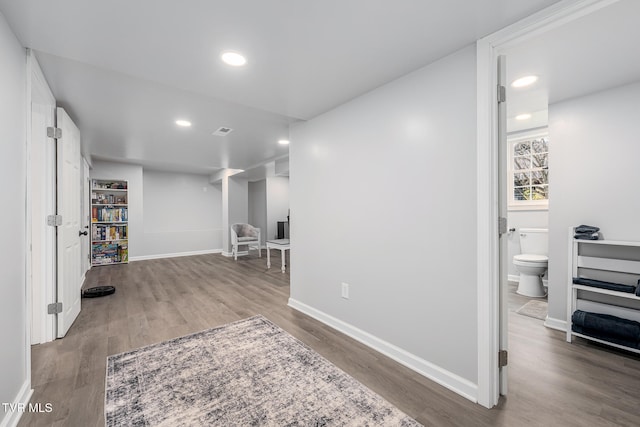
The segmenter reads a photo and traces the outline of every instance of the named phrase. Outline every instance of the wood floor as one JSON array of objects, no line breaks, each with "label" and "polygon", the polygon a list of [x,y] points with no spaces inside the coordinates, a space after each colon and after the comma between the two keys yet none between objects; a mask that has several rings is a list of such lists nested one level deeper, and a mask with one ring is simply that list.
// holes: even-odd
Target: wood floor
[{"label": "wood floor", "polygon": [[[509,393],[496,408],[489,410],[476,405],[347,337],[288,307],[289,275],[280,273],[279,268],[266,269],[266,260],[253,255],[235,261],[218,255],[197,256],[136,262],[126,265],[96,267],[89,272],[85,286],[114,285],[118,291],[112,296],[84,300],[80,315],[64,339],[32,347],[32,382],[35,390],[31,403],[53,404],[52,413],[24,413],[19,426],[103,426],[105,362],[109,355],[220,325],[257,314],[263,315],[302,341],[405,412],[427,426],[640,426],[640,358],[581,341],[567,345],[563,333],[545,328],[539,320],[514,313],[522,301],[512,300],[510,316],[510,372]],[[279,266],[280,258],[273,250],[273,265]],[[416,325],[416,337],[422,328],[434,326]]]}]

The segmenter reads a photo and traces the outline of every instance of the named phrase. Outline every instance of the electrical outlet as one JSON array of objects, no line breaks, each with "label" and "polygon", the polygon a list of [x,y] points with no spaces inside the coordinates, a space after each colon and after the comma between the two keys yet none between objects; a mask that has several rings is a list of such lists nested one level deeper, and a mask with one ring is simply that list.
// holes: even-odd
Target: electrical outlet
[{"label": "electrical outlet", "polygon": [[350,284],[342,282],[341,294],[342,298],[347,299],[349,299],[349,285]]}]

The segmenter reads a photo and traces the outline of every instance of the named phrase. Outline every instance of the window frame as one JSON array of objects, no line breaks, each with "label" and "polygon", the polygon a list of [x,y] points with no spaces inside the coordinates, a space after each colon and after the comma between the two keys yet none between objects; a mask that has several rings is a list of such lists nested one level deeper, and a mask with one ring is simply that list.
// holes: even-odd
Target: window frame
[{"label": "window frame", "polygon": [[[546,138],[550,144],[548,129],[546,126],[544,129],[537,129],[529,131],[519,132],[515,134],[507,136],[507,178],[507,196],[508,198],[507,209],[511,211],[524,210],[548,210],[549,199],[541,200],[515,200],[514,189],[514,175],[516,171],[514,167],[514,147],[519,143],[526,141],[530,141],[541,138]],[[549,156],[549,149],[546,154]],[[549,165],[546,169],[549,170]],[[549,181],[546,185],[549,186]]]}]

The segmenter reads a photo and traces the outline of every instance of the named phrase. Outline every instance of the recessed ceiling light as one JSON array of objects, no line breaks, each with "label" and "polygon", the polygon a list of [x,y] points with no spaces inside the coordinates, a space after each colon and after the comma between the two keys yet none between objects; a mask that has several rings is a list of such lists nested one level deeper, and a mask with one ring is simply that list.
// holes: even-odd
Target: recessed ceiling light
[{"label": "recessed ceiling light", "polygon": [[245,57],[239,53],[231,51],[226,51],[222,53],[221,58],[226,64],[237,67],[245,65],[247,61]]},{"label": "recessed ceiling light", "polygon": [[279,144],[283,145],[287,145],[291,142],[288,140],[282,139],[278,141]]},{"label": "recessed ceiling light", "polygon": [[518,120],[526,120],[531,118],[531,114],[525,113],[526,114],[521,114],[516,116],[515,119]]},{"label": "recessed ceiling light", "polygon": [[190,121],[179,119],[181,120],[176,120],[175,122],[178,126],[185,127],[189,127],[192,125]]},{"label": "recessed ceiling light", "polygon": [[532,75],[528,76],[526,76],[518,79],[512,82],[511,86],[515,88],[519,88],[528,86],[534,83],[538,80],[538,76]]}]

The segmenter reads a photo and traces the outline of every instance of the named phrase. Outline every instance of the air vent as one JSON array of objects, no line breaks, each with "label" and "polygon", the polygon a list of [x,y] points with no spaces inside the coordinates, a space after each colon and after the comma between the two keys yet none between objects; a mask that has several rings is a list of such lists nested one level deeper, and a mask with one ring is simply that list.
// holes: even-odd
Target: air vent
[{"label": "air vent", "polygon": [[232,132],[233,129],[226,127],[221,127],[214,132],[213,131],[213,135],[220,136],[225,136]]}]

